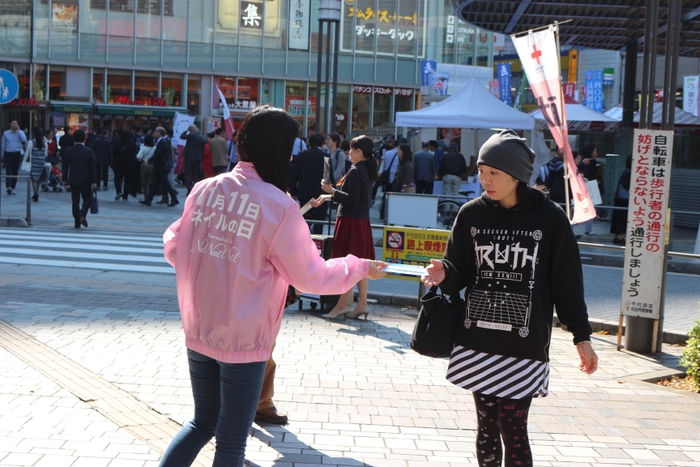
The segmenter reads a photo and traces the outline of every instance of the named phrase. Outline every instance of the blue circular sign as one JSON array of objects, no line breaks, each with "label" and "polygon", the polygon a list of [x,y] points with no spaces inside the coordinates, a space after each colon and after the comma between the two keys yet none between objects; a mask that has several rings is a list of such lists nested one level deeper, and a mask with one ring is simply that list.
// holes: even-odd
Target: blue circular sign
[{"label": "blue circular sign", "polygon": [[0,69],[0,105],[6,104],[10,102],[16,98],[18,94],[19,88],[19,84],[17,79],[15,75],[9,71],[5,69]]}]

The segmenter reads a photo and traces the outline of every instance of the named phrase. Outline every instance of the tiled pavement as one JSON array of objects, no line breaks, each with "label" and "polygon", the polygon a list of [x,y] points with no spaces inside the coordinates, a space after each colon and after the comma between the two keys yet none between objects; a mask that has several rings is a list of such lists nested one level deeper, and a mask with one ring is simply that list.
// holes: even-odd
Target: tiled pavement
[{"label": "tiled pavement", "polygon": [[[136,275],[127,280],[112,280],[95,277],[60,278],[58,274],[28,267],[20,270],[0,269],[0,466],[14,466],[153,466],[179,425],[191,416],[192,408],[181,329],[172,284],[144,286]],[[252,464],[263,466],[474,466],[475,418],[470,394],[445,382],[446,361],[420,357],[407,347],[416,310],[376,306],[370,321],[329,322],[320,318],[317,312],[298,311],[295,306],[288,309],[275,353],[278,366],[275,399],[279,409],[289,414],[291,422],[283,427],[254,425],[246,456]],[[534,402],[530,420],[535,466],[637,465],[666,466],[700,466],[700,396],[643,382],[642,378],[675,373],[682,347],[665,346],[661,355],[654,357],[615,351],[615,337],[596,334],[595,347],[601,358],[600,370],[590,378],[579,372],[570,335],[555,329],[552,342],[552,380],[550,396]],[[211,447],[198,458],[199,465],[211,465]]]}]

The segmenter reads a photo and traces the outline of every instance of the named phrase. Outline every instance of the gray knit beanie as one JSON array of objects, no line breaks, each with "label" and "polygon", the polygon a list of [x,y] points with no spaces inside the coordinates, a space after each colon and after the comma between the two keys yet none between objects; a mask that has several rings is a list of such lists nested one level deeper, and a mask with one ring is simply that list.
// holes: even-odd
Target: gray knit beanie
[{"label": "gray knit beanie", "polygon": [[532,149],[527,145],[527,141],[523,138],[521,138],[512,130],[504,130],[499,133],[492,136],[484,143],[480,149],[477,162],[477,165],[485,164],[505,172],[522,182],[529,183],[533,170],[533,165],[536,155]]}]

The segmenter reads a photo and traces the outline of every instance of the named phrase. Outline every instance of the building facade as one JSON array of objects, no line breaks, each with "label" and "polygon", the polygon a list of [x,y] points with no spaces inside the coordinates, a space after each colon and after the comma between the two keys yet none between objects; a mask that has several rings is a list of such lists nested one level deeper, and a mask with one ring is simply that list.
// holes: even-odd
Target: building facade
[{"label": "building facade", "polygon": [[[314,131],[316,111],[323,112],[324,96],[317,109],[316,92],[320,0],[4,0],[0,6],[0,67],[15,73],[21,83],[18,98],[2,107],[2,126],[8,126],[10,118],[17,118],[24,129],[39,126],[102,127],[171,124],[175,112],[187,112],[208,127],[215,125],[222,112],[217,86],[238,124],[254,106],[267,103],[287,109],[301,124],[305,135]],[[419,103],[422,59],[447,64],[492,67],[493,34],[460,24],[455,20],[448,0],[343,0],[339,28],[338,80],[332,129],[349,133],[368,132],[391,125],[396,111],[414,110]]]}]

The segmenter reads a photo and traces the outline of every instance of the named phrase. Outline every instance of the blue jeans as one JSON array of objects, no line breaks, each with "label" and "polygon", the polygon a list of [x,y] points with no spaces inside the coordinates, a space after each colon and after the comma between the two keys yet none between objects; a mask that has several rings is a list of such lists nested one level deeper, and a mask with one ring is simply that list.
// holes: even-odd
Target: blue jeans
[{"label": "blue jeans", "polygon": [[190,466],[200,451],[212,437],[216,436],[216,449],[213,467],[243,467],[247,437],[255,417],[266,365],[266,361],[241,364],[231,364],[220,362],[194,351],[188,349],[188,359],[195,409],[194,419],[187,423],[175,437],[166,450],[160,462],[160,467],[171,467]]}]

